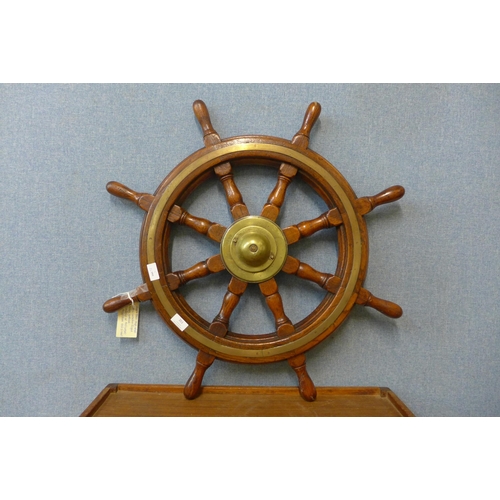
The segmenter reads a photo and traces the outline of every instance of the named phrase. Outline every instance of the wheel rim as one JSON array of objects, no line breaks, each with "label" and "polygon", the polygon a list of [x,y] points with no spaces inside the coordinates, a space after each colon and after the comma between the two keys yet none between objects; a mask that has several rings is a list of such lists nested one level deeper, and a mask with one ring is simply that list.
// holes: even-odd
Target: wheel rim
[{"label": "wheel rim", "polygon": [[[181,162],[158,187],[153,203],[145,219],[141,235],[141,267],[144,279],[151,291],[153,304],[166,323],[182,338],[194,347],[226,360],[250,363],[271,362],[291,357],[308,350],[333,332],[346,318],[353,305],[366,273],[367,261],[367,236],[365,224],[354,208],[356,197],[352,189],[340,173],[325,159],[310,150],[301,149],[283,139],[260,136],[245,136],[223,141],[213,146],[202,149]],[[201,318],[187,303],[180,293],[170,290],[166,277],[171,270],[168,249],[171,224],[168,220],[168,215],[174,204],[181,202],[219,165],[225,162],[265,164],[285,162],[297,168],[305,181],[309,183],[330,207],[337,207],[344,223],[338,228],[339,254],[336,274],[341,280],[336,294],[328,294],[315,310],[306,318],[295,325],[297,331],[284,338],[279,338],[275,333],[256,335],[237,334],[229,331],[224,339],[212,334],[208,329],[209,323]],[[154,263],[157,267],[160,279],[151,281],[147,266]],[[176,325],[175,316],[179,316],[189,325],[183,329]]]}]

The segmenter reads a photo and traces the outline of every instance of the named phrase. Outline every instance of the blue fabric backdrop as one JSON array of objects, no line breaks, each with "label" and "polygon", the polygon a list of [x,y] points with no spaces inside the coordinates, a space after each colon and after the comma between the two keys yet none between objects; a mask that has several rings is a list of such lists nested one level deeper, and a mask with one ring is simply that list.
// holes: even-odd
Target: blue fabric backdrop
[{"label": "blue fabric backdrop", "polygon": [[[340,329],[308,354],[309,372],[318,386],[388,386],[419,416],[500,416],[499,221],[500,85],[425,85],[314,84],[302,85],[141,85],[1,85],[0,92],[2,302],[0,416],[75,416],[82,412],[105,385],[111,382],[183,384],[193,369],[196,352],[165,326],[150,304],[142,304],[138,339],[115,339],[116,314],[106,315],[100,307],[107,298],[142,284],[138,256],[139,233],[144,212],[129,202],[110,196],[104,188],[108,181],[117,180],[140,192],[153,192],[170,170],[204,143],[191,107],[194,100],[203,99],[210,109],[214,127],[222,137],[259,134],[290,138],[300,127],[305,109],[312,100],[320,102],[324,111],[312,134],[310,147],[336,165],[359,196],[371,195],[397,183],[407,188],[402,201],[379,208],[366,217],[370,238],[370,264],[365,286],[377,296],[398,302],[406,312],[396,321],[358,306]],[[296,379],[286,362],[262,366],[245,366],[216,361],[204,378],[207,385],[295,385]],[[222,275],[185,288],[188,298],[208,320],[216,314],[227,282]],[[317,288],[285,278],[282,289],[286,308],[295,322],[305,316],[322,297]],[[238,172],[237,181],[252,212],[258,212],[276,179],[264,169]],[[258,293],[248,293],[234,315],[239,330],[269,331],[273,322]],[[294,182],[290,188],[282,223],[294,223],[323,211],[322,201]],[[185,205],[193,212],[229,223],[229,217],[218,185],[209,183]],[[173,267],[187,267],[215,252],[212,244],[179,229]],[[321,234],[299,249],[298,255],[319,269],[328,270],[335,261],[333,237]]]}]

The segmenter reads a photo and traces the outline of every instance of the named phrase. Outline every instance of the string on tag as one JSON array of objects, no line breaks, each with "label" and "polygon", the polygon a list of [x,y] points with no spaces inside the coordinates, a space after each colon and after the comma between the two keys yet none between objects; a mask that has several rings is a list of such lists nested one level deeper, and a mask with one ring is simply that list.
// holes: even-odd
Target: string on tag
[{"label": "string on tag", "polygon": [[130,294],[130,292],[124,292],[126,293],[121,293],[114,296],[112,298],[118,297],[118,296],[122,297],[123,295],[127,295],[128,298],[131,302],[132,307],[133,305],[133,309],[136,309],[136,306],[134,301]]},{"label": "string on tag", "polygon": [[135,303],[132,298],[130,294],[130,292],[126,292],[128,298],[131,302],[133,309],[136,309],[136,307]]}]

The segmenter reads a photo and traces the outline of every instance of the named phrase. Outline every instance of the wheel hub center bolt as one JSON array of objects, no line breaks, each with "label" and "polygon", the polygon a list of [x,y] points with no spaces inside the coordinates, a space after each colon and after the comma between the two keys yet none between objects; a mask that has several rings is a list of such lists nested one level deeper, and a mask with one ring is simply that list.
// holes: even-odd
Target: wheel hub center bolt
[{"label": "wheel hub center bolt", "polygon": [[271,245],[269,239],[260,231],[248,231],[238,239],[235,250],[237,256],[249,266],[254,267],[262,266],[268,260],[271,253]]}]

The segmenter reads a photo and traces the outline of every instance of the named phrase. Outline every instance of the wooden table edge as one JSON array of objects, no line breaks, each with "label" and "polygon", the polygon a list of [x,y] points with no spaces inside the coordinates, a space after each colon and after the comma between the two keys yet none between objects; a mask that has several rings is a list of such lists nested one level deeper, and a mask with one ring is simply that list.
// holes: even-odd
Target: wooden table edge
[{"label": "wooden table edge", "polygon": [[[83,417],[93,417],[105,403],[111,394],[119,392],[124,392],[177,393],[182,394],[185,386],[179,385],[142,384],[112,383],[107,385],[84,411],[80,416]],[[396,395],[393,391],[385,387],[368,387],[348,386],[346,387],[317,387],[318,396],[336,396],[348,395],[371,396],[378,396],[382,398],[387,398],[402,416],[411,417],[415,416],[411,411]],[[299,399],[299,395],[296,387],[288,386],[203,386],[200,398],[205,394],[237,394],[242,395],[246,394],[279,395],[296,395]]]}]

